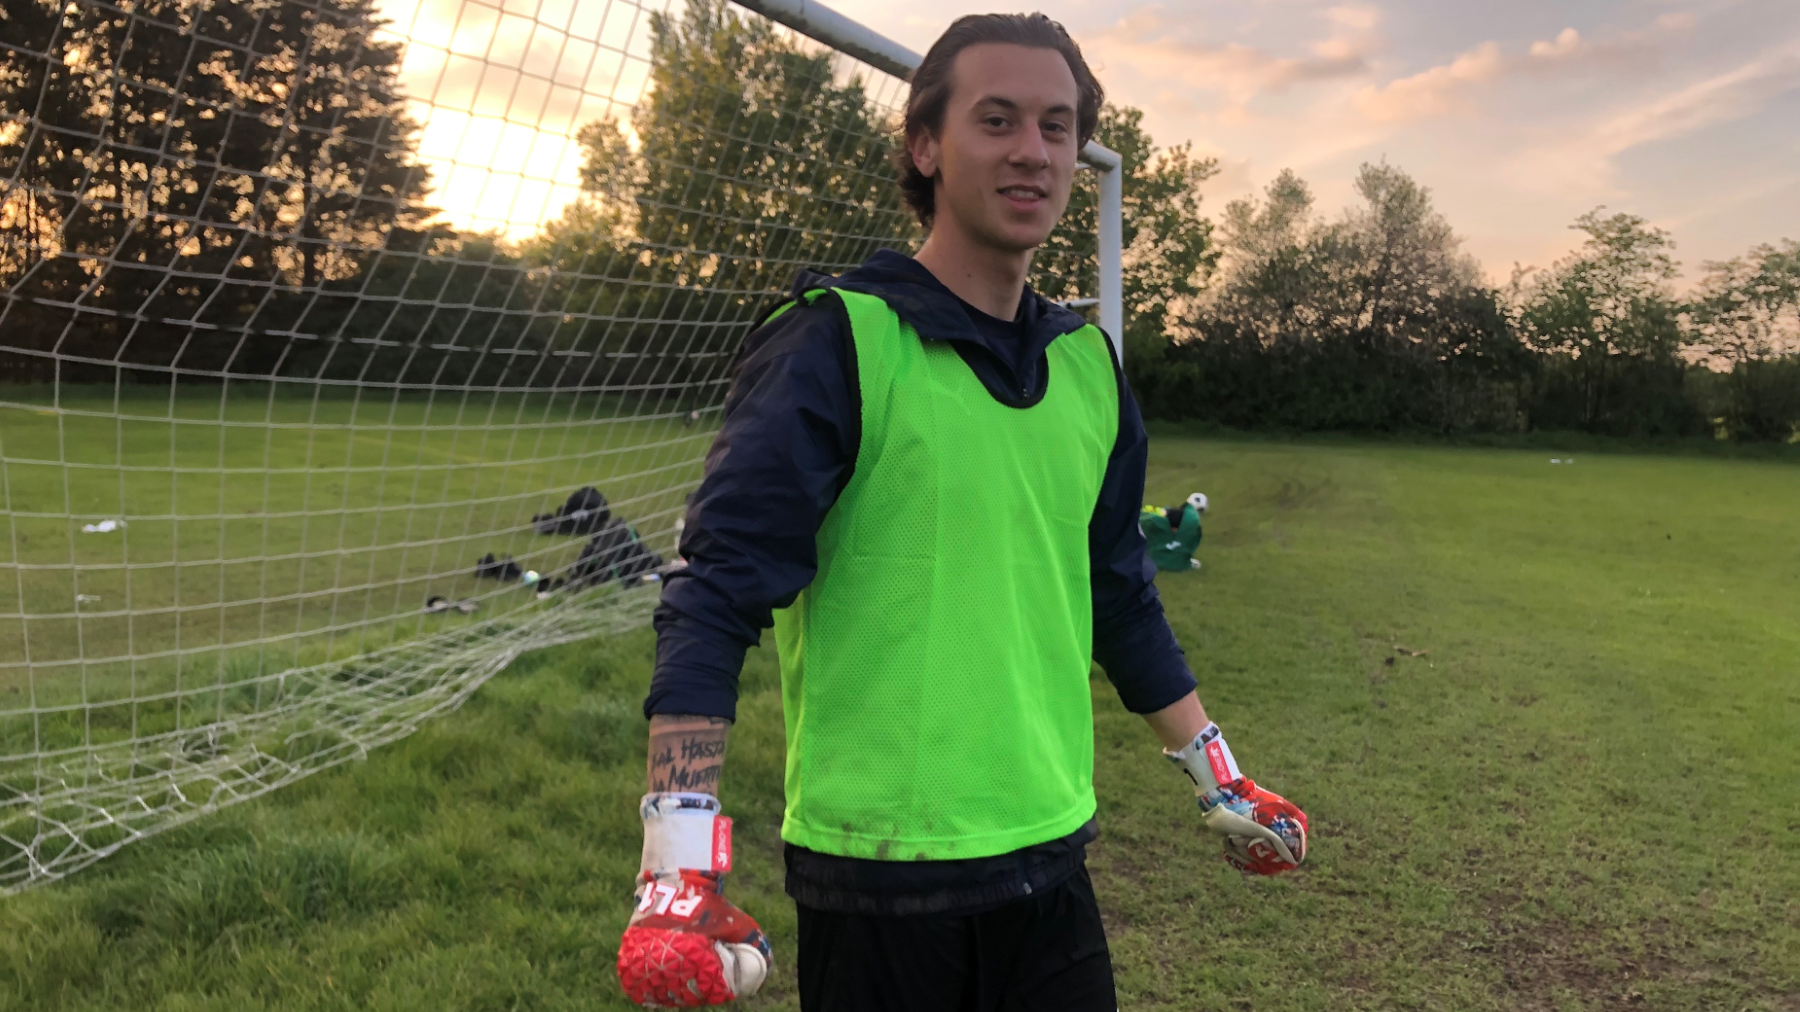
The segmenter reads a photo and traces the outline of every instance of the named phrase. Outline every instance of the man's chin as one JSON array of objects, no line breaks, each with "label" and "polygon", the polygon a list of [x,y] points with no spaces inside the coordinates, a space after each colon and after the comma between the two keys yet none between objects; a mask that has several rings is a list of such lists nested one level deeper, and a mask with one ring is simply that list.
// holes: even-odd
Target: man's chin
[{"label": "man's chin", "polygon": [[996,250],[1014,254],[1028,253],[1043,245],[1048,239],[1054,227],[1049,227],[1034,225],[1027,226],[1014,224],[986,230],[983,236],[984,244]]}]

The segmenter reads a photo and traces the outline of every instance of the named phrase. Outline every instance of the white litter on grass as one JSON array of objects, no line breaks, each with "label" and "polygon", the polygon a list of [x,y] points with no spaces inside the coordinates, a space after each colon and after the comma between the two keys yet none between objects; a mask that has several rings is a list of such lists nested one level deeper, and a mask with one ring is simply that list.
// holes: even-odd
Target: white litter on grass
[{"label": "white litter on grass", "polygon": [[127,525],[124,520],[107,519],[94,524],[88,524],[83,526],[82,530],[87,533],[109,533],[123,528]]},{"label": "white litter on grass", "polygon": [[457,601],[452,601],[442,596],[435,595],[428,598],[423,609],[427,613],[440,613],[454,610],[466,614],[474,613],[479,607],[479,602],[474,599],[468,599]]},{"label": "white litter on grass", "polygon": [[1575,461],[1574,458],[1569,458],[1565,459],[1561,458],[1551,458],[1550,463],[1554,465],[1557,464],[1568,464],[1572,465]]},{"label": "white litter on grass", "polygon": [[76,594],[76,601],[78,604],[97,603],[102,599],[97,595]]}]

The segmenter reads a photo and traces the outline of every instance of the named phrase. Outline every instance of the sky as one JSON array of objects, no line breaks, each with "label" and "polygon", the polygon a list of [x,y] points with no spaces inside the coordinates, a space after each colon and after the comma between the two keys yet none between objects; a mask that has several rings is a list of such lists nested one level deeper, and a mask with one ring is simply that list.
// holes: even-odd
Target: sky
[{"label": "sky", "polygon": [[[1254,194],[1285,167],[1311,183],[1321,213],[1335,214],[1355,197],[1351,185],[1360,163],[1387,160],[1423,183],[1492,278],[1503,280],[1515,264],[1546,266],[1579,243],[1569,223],[1596,205],[1640,215],[1673,235],[1688,278],[1698,277],[1702,261],[1738,256],[1756,243],[1800,237],[1800,0],[1380,0],[1040,0],[1082,45],[1112,100],[1144,110],[1146,127],[1162,147],[1187,142],[1221,169],[1204,187],[1206,210],[1216,218],[1230,199]],[[628,101],[641,85],[641,64],[612,56],[603,40],[643,34],[617,17],[630,6],[593,0],[537,0],[528,19],[511,19],[456,0],[391,0],[384,9],[413,40],[405,71],[411,92],[438,98],[422,140],[440,187],[435,198],[453,221],[517,232],[570,198],[579,157],[569,128],[605,110],[605,94]],[[968,5],[966,0],[833,0],[831,7],[920,52]],[[528,26],[571,19],[599,19],[570,34],[603,42],[570,55],[569,35],[539,55]],[[450,110],[483,97],[529,116],[457,117]],[[542,70],[523,79],[494,72],[514,57]],[[458,70],[458,52],[480,54],[480,82],[471,84],[474,62]]]},{"label": "sky", "polygon": [[[1697,277],[1702,261],[1738,256],[1756,243],[1800,237],[1800,0],[1385,0],[1373,3],[1296,0],[1044,0],[1043,11],[1063,22],[1083,48],[1112,100],[1144,109],[1146,127],[1161,146],[1191,141],[1196,152],[1219,159],[1220,174],[1205,186],[1206,205],[1215,218],[1229,199],[1255,194],[1284,167],[1311,183],[1321,211],[1334,214],[1355,198],[1351,183],[1360,164],[1385,159],[1423,183],[1492,278],[1503,279],[1515,264],[1546,266],[1579,243],[1569,223],[1595,206],[1637,214],[1672,233],[1687,275]],[[921,52],[949,19],[968,10],[965,0],[835,0],[838,10]]]}]

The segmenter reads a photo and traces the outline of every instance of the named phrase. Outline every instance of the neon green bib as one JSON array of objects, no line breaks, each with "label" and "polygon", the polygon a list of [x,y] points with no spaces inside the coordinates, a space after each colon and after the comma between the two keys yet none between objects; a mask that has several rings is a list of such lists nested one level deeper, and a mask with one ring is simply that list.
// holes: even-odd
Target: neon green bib
[{"label": "neon green bib", "polygon": [[1093,728],[1089,682],[1092,624],[1087,531],[1116,434],[1119,392],[1105,335],[1091,325],[1056,339],[1048,350],[1048,391],[1038,404],[1021,410],[996,402],[947,341],[925,341],[878,297],[838,290],[851,322],[862,404],[862,433],[854,474],[817,534],[818,574],[791,607],[776,613],[787,739],[785,841],[824,853],[883,860],[935,860],[991,856],[1069,834],[1093,816]]}]

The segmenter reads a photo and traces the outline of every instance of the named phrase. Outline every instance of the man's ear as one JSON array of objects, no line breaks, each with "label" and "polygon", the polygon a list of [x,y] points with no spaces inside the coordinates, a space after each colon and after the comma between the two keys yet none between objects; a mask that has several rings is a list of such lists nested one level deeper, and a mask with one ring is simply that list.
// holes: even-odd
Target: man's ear
[{"label": "man's ear", "polygon": [[920,130],[915,134],[906,137],[907,148],[914,165],[922,175],[929,179],[937,175],[941,153],[941,147],[937,138],[928,130]]}]

